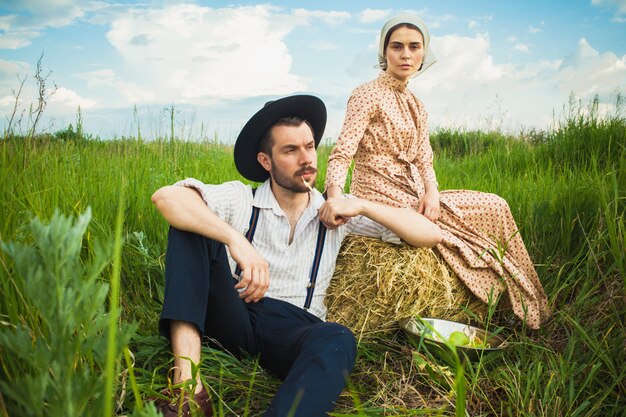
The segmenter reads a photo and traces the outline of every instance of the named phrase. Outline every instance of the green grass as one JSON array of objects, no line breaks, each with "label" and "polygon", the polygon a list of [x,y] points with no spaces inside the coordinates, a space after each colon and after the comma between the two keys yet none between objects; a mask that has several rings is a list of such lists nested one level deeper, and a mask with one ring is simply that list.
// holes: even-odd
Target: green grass
[{"label": "green grass", "polygon": [[[444,415],[501,416],[620,416],[626,414],[626,306],[626,123],[618,96],[618,114],[599,118],[593,107],[571,112],[558,130],[513,136],[490,132],[439,131],[431,135],[441,189],[465,188],[497,193],[508,200],[549,297],[552,316],[541,330],[533,331],[507,322],[507,315],[496,316],[497,325],[505,326],[512,345],[504,352],[484,357],[479,364],[444,363],[397,332],[360,343],[356,370],[335,412],[337,416]],[[173,365],[167,342],[155,334],[163,291],[163,267],[167,225],[152,206],[150,196],[157,188],[189,176],[213,183],[241,179],[232,162],[232,147],[211,142],[195,143],[173,140],[148,142],[132,139],[104,141],[64,135],[43,135],[29,141],[18,138],[0,140],[0,241],[16,241],[30,253],[47,250],[29,226],[34,216],[47,223],[56,212],[76,218],[90,209],[91,220],[82,235],[72,232],[79,245],[73,261],[77,275],[65,282],[53,274],[34,284],[8,250],[0,252],[0,415],[102,415],[102,404],[110,403],[115,415],[156,415],[148,400],[168,384],[168,369]],[[242,359],[205,347],[201,373],[212,390],[218,415],[261,415],[280,382],[261,369],[254,358]],[[89,290],[99,304],[89,309],[74,299],[57,304],[65,308],[47,311],[41,301],[67,288]],[[116,313],[116,303],[95,297],[114,283],[119,270],[119,317]],[[123,224],[117,243],[122,244],[119,266],[112,263],[118,208]],[[112,345],[114,355],[106,362],[106,328],[119,329]],[[323,183],[328,146],[320,147],[320,188]],[[54,402],[69,397],[74,405],[61,411]],[[78,319],[78,310],[88,322],[60,331]],[[88,335],[99,343],[94,351],[82,337]],[[101,265],[98,273],[79,271],[91,271],[90,265]],[[84,388],[65,392],[59,386]],[[106,393],[111,383],[115,398]],[[126,360],[123,353],[127,346],[131,349]]]}]

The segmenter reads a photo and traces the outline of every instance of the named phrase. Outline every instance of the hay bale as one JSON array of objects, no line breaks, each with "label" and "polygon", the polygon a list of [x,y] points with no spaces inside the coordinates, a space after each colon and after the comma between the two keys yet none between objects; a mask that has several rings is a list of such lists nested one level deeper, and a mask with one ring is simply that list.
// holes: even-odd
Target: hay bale
[{"label": "hay bale", "polygon": [[470,323],[472,317],[464,308],[469,310],[479,317],[484,317],[486,306],[475,297],[448,268],[432,249],[390,244],[379,240],[360,236],[349,236],[343,243],[337,261],[336,269],[327,294],[328,320],[340,323],[351,329],[359,339],[398,328],[397,321],[402,318],[416,315],[440,318]]}]

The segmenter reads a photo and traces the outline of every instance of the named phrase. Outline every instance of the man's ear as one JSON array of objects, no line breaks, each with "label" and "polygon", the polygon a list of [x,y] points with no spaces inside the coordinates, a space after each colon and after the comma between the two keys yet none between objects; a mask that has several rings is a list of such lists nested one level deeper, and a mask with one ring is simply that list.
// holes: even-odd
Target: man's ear
[{"label": "man's ear", "polygon": [[264,169],[269,172],[271,171],[271,160],[270,158],[266,153],[262,152],[258,152],[257,155],[257,160]]}]

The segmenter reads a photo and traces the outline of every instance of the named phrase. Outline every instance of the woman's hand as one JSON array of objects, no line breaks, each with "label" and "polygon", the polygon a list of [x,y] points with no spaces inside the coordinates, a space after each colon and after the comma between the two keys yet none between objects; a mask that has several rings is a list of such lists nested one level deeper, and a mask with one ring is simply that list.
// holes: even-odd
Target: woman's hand
[{"label": "woman's hand", "polygon": [[[325,209],[332,206],[325,203],[319,211],[320,219],[328,229],[332,230],[337,228],[347,223],[349,218],[338,215],[332,210]],[[326,201],[344,198],[342,188],[337,185],[331,185],[326,191]]]},{"label": "woman's hand", "polygon": [[430,221],[435,222],[437,221],[440,215],[440,208],[439,193],[436,187],[428,187],[424,195],[420,200],[418,208],[418,212],[428,218]]},{"label": "woman's hand", "polygon": [[325,224],[327,228],[331,230],[344,225],[348,222],[350,218],[360,215],[363,210],[363,200],[354,198],[348,198],[340,197],[338,198],[328,198],[318,211],[321,221]]}]

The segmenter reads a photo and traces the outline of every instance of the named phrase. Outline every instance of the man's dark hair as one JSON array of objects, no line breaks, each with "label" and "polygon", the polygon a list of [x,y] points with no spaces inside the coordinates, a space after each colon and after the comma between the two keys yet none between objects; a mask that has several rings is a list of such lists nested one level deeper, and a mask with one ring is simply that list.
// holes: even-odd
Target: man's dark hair
[{"label": "man's dark hair", "polygon": [[311,130],[314,135],[314,131],[311,125],[307,120],[298,117],[292,116],[294,117],[288,117],[282,118],[278,120],[271,126],[267,129],[259,143],[259,151],[264,153],[271,157],[272,155],[273,138],[271,133],[273,128],[279,126],[284,126],[299,127],[302,123],[306,123]]}]

